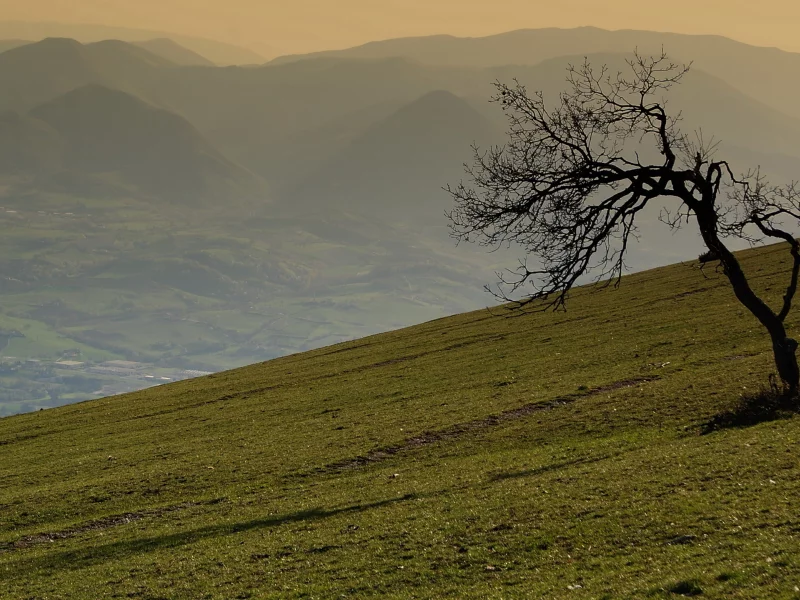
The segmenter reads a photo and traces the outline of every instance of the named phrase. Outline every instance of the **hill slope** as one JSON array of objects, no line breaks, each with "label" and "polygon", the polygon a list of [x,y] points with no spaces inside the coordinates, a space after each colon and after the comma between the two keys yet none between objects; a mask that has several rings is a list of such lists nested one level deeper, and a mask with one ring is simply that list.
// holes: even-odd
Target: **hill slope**
[{"label": "hill slope", "polygon": [[239,196],[257,193],[258,180],[246,171],[225,159],[184,119],[167,111],[154,107],[129,94],[97,85],[87,85],[32,110],[31,115],[57,130],[66,143],[64,166],[75,172],[89,174],[120,173],[125,183],[156,196],[173,200],[206,199],[214,196],[234,201]]},{"label": "hill slope", "polygon": [[51,173],[61,168],[63,161],[64,143],[59,133],[40,120],[13,112],[0,112],[0,175],[26,175],[40,173]]},{"label": "hill slope", "polygon": [[72,39],[49,38],[39,42],[25,45],[0,53],[0,79],[5,83],[0,90],[0,110],[14,110],[23,112],[83,85],[94,84],[104,85],[134,93],[160,69],[176,65],[172,62],[135,45],[114,40],[110,40],[84,45]]},{"label": "hill slope", "polygon": [[[800,427],[798,418],[698,435],[702,424],[762,381],[771,364],[767,340],[718,275],[687,263],[626,277],[619,289],[576,290],[568,314],[537,313],[512,320],[480,311],[149,391],[0,420],[3,521],[0,525],[0,568],[10,597],[237,597],[670,598],[682,596],[794,598],[800,567],[796,498],[800,490],[800,468],[795,455]],[[741,255],[755,286],[776,301],[785,282],[784,249],[769,247]]]},{"label": "hill slope", "polygon": [[0,42],[0,53],[4,52],[8,50],[12,49],[32,43],[26,40],[8,39],[2,39]]},{"label": "hill slope", "polygon": [[440,188],[463,177],[463,164],[472,160],[471,143],[484,145],[502,139],[502,130],[496,130],[489,121],[463,100],[446,91],[433,91],[410,103],[385,119],[370,126],[326,164],[315,172],[310,173],[289,197],[293,205],[326,206],[420,223],[434,217],[444,224],[444,212],[452,203],[451,198]]},{"label": "hill slope", "polygon": [[186,66],[213,66],[214,63],[197,53],[182,46],[171,39],[167,38],[157,38],[155,39],[137,42],[132,42],[137,46],[141,47],[172,62],[177,65]]}]

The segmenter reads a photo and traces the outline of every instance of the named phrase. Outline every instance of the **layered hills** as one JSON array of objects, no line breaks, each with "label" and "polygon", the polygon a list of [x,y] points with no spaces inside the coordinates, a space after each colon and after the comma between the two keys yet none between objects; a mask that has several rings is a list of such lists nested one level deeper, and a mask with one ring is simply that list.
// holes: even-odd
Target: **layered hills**
[{"label": "layered hills", "polygon": [[[725,277],[693,261],[625,277],[619,288],[576,289],[567,313],[534,312],[514,318],[505,308],[469,313],[174,385],[0,420],[0,506],[0,568],[8,597],[159,597],[568,598],[793,597],[799,573],[796,501],[800,479],[796,450],[800,420],[777,413],[760,422],[741,409],[773,368],[767,337],[736,300]],[[788,268],[786,248],[776,245],[739,255],[755,286],[771,303],[780,303]]]},{"label": "layered hills", "polygon": [[282,63],[319,57],[360,58],[377,59],[391,57],[405,57],[428,65],[482,67],[506,65],[530,65],[561,56],[631,52],[635,47],[644,54],[658,53],[665,48],[673,58],[693,63],[698,68],[723,78],[740,90],[788,114],[800,118],[800,111],[795,100],[800,93],[798,78],[800,71],[800,55],[773,48],[752,46],[719,36],[677,34],[660,32],[628,30],[610,31],[592,27],[581,27],[573,29],[526,29],[478,38],[460,38],[447,35],[394,39],[369,43],[355,48],[276,58],[273,62]]},{"label": "layered hills", "polygon": [[[357,136],[411,102],[440,89],[466,99],[497,127],[505,127],[499,108],[486,102],[492,91],[491,82],[516,77],[555,100],[564,86],[564,67],[583,60],[581,55],[551,59],[532,66],[504,66],[483,68],[427,66],[397,58],[363,60],[323,58],[257,68],[216,69],[204,67],[182,68],[167,59],[129,44],[106,42],[84,46],[65,40],[48,40],[0,54],[0,72],[11,84],[0,93],[0,107],[24,111],[82,85],[94,83],[123,90],[185,117],[228,157],[261,174],[277,187],[305,178],[309,172],[337,154]],[[748,85],[742,94],[742,80],[726,80],[696,67],[684,84],[674,90],[671,101],[683,112],[686,130],[700,129],[725,143],[765,154],[800,155],[795,134],[800,128],[800,120],[755,99],[763,86]],[[624,69],[625,54],[590,54],[591,62]]]},{"label": "layered hills", "polygon": [[0,77],[5,83],[0,93],[0,109],[23,112],[83,85],[94,84],[104,85],[129,92],[136,92],[152,75],[157,68],[174,66],[172,62],[135,45],[113,40],[85,45],[70,39],[50,38],[37,43],[28,44],[0,53]]},{"label": "layered hills", "polygon": [[326,205],[353,212],[380,215],[398,221],[420,224],[443,220],[444,213],[450,206],[450,198],[441,188],[449,182],[457,180],[463,175],[463,164],[472,160],[472,144],[486,145],[502,140],[502,132],[464,100],[447,91],[433,91],[404,106],[386,118],[369,126],[326,163],[305,177],[289,195],[292,202],[318,204],[321,198]]},{"label": "layered hills", "polygon": [[[173,71],[146,92],[152,100],[184,115],[228,155],[280,186],[302,179],[325,160],[319,149],[333,158],[357,137],[404,106],[433,91],[443,90],[468,100],[481,114],[503,131],[506,125],[498,105],[489,104],[493,80],[509,81],[516,76],[531,89],[543,90],[552,103],[565,86],[564,70],[569,63],[582,63],[584,56],[575,55],[542,62],[532,66],[506,66],[485,68],[425,66],[402,58],[373,59],[347,59],[321,58],[252,69],[203,70],[199,69]],[[727,81],[697,68],[670,96],[676,111],[683,111],[686,131],[702,128],[705,135],[762,153],[800,156],[800,148],[792,132],[798,131],[798,120],[742,92]],[[625,68],[626,53],[590,55],[590,62]],[[268,118],[280,113],[281,119]]]},{"label": "layered hills", "polygon": [[[721,152],[728,152],[727,146],[746,148],[753,152],[800,157],[800,119],[773,108],[768,104],[755,99],[755,87],[744,94],[728,81],[692,65],[685,78],[664,97],[671,111],[681,116],[680,127],[685,133],[703,135],[708,142],[713,138],[722,145]],[[624,72],[631,55],[622,53],[605,54],[573,55],[546,60],[534,66],[507,66],[488,69],[492,80],[510,82],[515,78],[532,90],[541,90],[552,105],[556,102],[559,93],[565,90],[564,74],[570,65],[580,66],[585,60],[596,66],[606,65],[611,73]]]},{"label": "layered hills", "polygon": [[[187,66],[214,66],[213,62],[197,53],[181,45],[169,38],[156,38],[148,40],[130,42],[135,46],[140,47],[176,65]],[[33,44],[34,42],[23,40],[0,40],[0,53],[23,46]]]},{"label": "layered hills", "polygon": [[28,191],[54,189],[75,194],[92,194],[102,179],[101,194],[113,193],[117,184],[116,195],[142,194],[165,201],[200,203],[213,200],[237,201],[259,196],[263,199],[266,188],[259,178],[225,159],[184,119],[123,92],[92,84],[77,89],[35,108],[26,115],[6,111],[0,117],[0,151],[4,158],[0,164],[3,173],[24,178],[17,186]]},{"label": "layered hills", "polygon": [[267,59],[250,49],[212,39],[201,38],[157,31],[89,24],[46,22],[28,22],[0,21],[0,39],[13,39],[40,40],[53,37],[74,39],[86,43],[114,39],[138,43],[167,38],[219,65],[252,64],[261,64]]},{"label": "layered hills", "polygon": [[70,92],[31,111],[31,116],[40,120],[59,133],[64,142],[63,168],[83,174],[119,174],[124,183],[163,199],[188,200],[207,200],[214,197],[231,201],[261,192],[257,178],[224,158],[184,119],[123,92],[96,85],[89,85]]}]

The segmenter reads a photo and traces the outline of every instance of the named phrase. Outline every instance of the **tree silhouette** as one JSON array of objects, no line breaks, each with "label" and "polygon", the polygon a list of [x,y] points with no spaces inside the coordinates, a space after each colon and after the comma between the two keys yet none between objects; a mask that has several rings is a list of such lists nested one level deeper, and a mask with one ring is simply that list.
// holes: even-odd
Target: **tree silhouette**
[{"label": "tree silhouette", "polygon": [[[771,337],[776,366],[787,393],[796,398],[800,376],[796,356],[797,342],[788,336],[783,323],[791,308],[800,269],[800,245],[781,223],[788,219],[800,220],[800,188],[794,185],[783,187],[770,185],[757,170],[736,176],[727,161],[716,159],[716,145],[679,131],[680,114],[669,114],[663,95],[689,71],[689,66],[674,64],[663,54],[650,58],[635,54],[625,73],[612,73],[606,65],[596,70],[589,62],[567,68],[567,88],[556,107],[548,108],[540,91],[531,95],[517,80],[511,86],[498,82],[493,100],[500,103],[509,121],[507,144],[484,151],[475,147],[475,163],[466,168],[472,182],[447,188],[455,200],[455,208],[449,215],[454,238],[490,245],[519,244],[528,257],[510,276],[502,277],[499,295],[505,299],[528,283],[535,289],[520,303],[521,307],[538,300],[543,308],[562,308],[570,290],[583,275],[593,272],[597,280],[620,281],[631,236],[636,236],[635,220],[641,211],[658,198],[677,200],[678,210],[662,214],[662,219],[674,229],[695,222],[711,258],[718,260],[738,300],[760,321]],[[787,291],[777,312],[753,291],[737,259],[723,240],[736,237],[754,241],[771,237],[785,242],[793,260]]]}]

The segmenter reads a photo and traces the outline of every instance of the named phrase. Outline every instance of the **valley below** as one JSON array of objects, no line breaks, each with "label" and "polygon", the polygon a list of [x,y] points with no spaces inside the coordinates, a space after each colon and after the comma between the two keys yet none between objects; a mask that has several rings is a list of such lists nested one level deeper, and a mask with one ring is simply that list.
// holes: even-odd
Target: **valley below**
[{"label": "valley below", "polygon": [[[127,198],[114,202],[72,196],[12,195],[0,196],[0,226],[9,233],[0,242],[3,254],[0,287],[0,331],[3,344],[0,371],[0,414],[12,414],[142,388],[194,372],[211,372],[248,364],[467,310],[487,302],[480,286],[491,276],[494,259],[477,252],[458,255],[443,226],[417,229],[344,214],[279,215],[254,206],[202,211],[164,208]],[[92,370],[106,361],[131,361],[149,366],[158,377],[135,376]]]}]

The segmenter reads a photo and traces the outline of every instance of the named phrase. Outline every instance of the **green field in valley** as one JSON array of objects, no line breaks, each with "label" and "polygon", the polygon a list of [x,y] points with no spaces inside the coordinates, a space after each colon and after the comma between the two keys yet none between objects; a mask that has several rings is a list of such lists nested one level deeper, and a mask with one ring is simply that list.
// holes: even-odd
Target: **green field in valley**
[{"label": "green field in valley", "polygon": [[[146,387],[145,373],[180,378],[183,370],[218,371],[397,328],[480,306],[488,300],[480,287],[490,276],[497,258],[478,251],[467,253],[454,246],[443,226],[431,231],[345,214],[323,213],[299,216],[264,203],[193,209],[122,197],[112,199],[50,193],[14,193],[0,189],[0,254],[0,417]],[[141,363],[137,376],[102,375],[91,371],[106,362],[120,360]],[[57,363],[65,361],[82,363],[66,373]]]},{"label": "green field in valley", "polygon": [[[773,361],[766,335],[734,298],[724,278],[708,264],[702,272],[695,262],[634,274],[616,288],[575,290],[566,313],[534,313],[509,319],[507,309],[473,312],[156,389],[0,419],[0,597],[8,598],[529,598],[800,598],[800,461],[800,419],[783,417],[750,426],[709,431],[705,425],[765,384]],[[740,255],[755,288],[776,302],[785,288],[786,250],[774,245]]]}]

